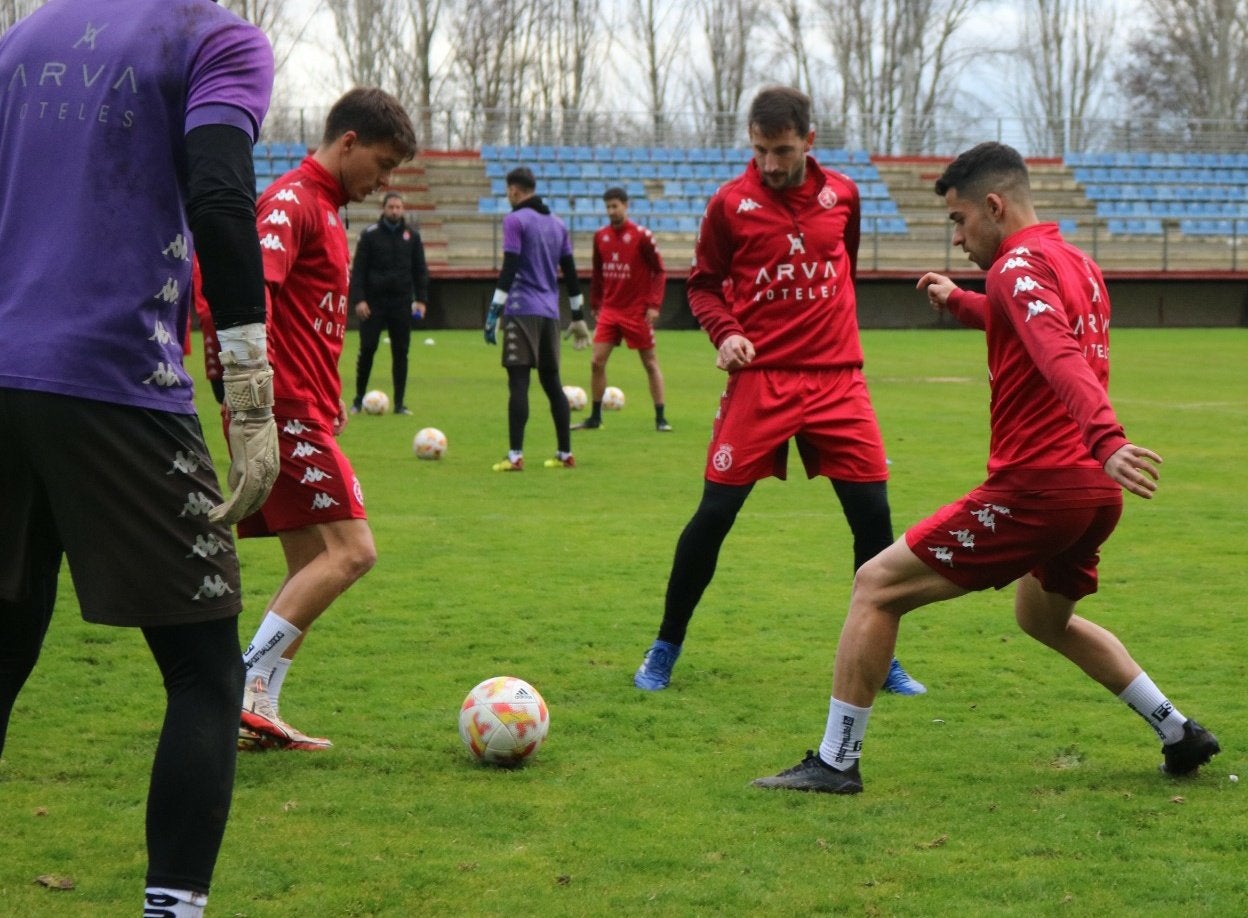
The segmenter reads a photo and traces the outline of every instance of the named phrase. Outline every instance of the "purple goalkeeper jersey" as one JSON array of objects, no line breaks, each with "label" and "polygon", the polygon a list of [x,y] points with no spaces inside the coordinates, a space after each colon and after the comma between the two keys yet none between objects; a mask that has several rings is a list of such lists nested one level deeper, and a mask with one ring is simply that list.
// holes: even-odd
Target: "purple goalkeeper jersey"
[{"label": "purple goalkeeper jersey", "polygon": [[503,252],[518,254],[519,262],[508,296],[504,314],[538,316],[557,320],[559,315],[558,279],[562,256],[573,254],[570,237],[564,222],[547,211],[543,213],[534,206],[535,199],[531,198],[503,217]]},{"label": "purple goalkeeper jersey", "polygon": [[255,140],[269,103],[273,74],[272,49],[260,30],[210,0],[52,0],[0,36],[0,385],[186,414],[194,412],[191,381],[183,368],[182,344],[190,303],[192,246],[185,212],[188,168],[185,134],[198,126],[222,124],[238,127]]}]

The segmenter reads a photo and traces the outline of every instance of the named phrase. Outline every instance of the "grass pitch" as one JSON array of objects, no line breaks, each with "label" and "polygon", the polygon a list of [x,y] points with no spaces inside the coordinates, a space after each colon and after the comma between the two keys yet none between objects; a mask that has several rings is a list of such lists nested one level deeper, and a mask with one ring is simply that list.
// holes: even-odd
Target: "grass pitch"
[{"label": "grass pitch", "polygon": [[[576,471],[542,469],[555,444],[544,399],[534,383],[524,474],[492,473],[506,446],[505,375],[477,332],[416,332],[412,345],[411,417],[355,417],[342,438],[366,493],[380,563],[317,623],[283,690],[283,712],[296,726],[334,739],[333,752],[241,755],[234,806],[208,910],[215,916],[599,915],[1038,915],[1241,914],[1248,897],[1248,792],[1227,777],[1245,772],[1244,570],[1248,565],[1248,492],[1238,480],[1248,428],[1245,330],[1117,330],[1112,395],[1130,437],[1165,456],[1160,493],[1150,503],[1133,498],[1102,559],[1102,588],[1080,611],[1115,630],[1179,707],[1217,732],[1225,750],[1199,778],[1181,783],[1158,776],[1159,748],[1149,729],[1112,697],[1014,628],[1009,595],[979,594],[913,613],[903,625],[898,655],[930,693],[914,700],[880,696],[865,744],[863,796],[832,798],[749,789],[748,780],[793,764],[822,736],[832,657],[850,586],[850,537],[826,480],[806,481],[793,458],[790,481],[759,484],[726,544],[668,691],[650,695],[633,690],[630,676],[656,631],[675,540],[697,503],[711,418],[724,380],[701,332],[666,332],[658,339],[674,433],[655,433],[643,371],[633,352],[616,351],[608,375],[629,400],[599,431],[575,433]],[[0,915],[131,916],[140,909],[146,776],[164,704],[157,672],[137,631],[83,625],[66,570],[47,648],[16,709],[0,774]],[[981,480],[988,446],[983,336],[971,332],[865,332],[868,377],[893,465],[890,488],[896,532]],[[469,687],[497,673],[522,676],[543,691],[552,711],[551,737],[529,768],[503,772],[473,764],[456,736],[456,710]],[[283,573],[275,541],[241,542],[246,610],[239,626],[245,643]],[[421,426],[442,428],[451,444],[442,462],[416,461],[410,441]],[[589,387],[588,352],[564,351],[564,382]],[[204,386],[201,413],[217,460],[225,456],[214,406]],[[371,384],[390,392],[388,354],[382,346]],[[69,879],[74,889],[54,892],[36,883],[39,876]],[[353,377],[355,334],[341,365]]]}]

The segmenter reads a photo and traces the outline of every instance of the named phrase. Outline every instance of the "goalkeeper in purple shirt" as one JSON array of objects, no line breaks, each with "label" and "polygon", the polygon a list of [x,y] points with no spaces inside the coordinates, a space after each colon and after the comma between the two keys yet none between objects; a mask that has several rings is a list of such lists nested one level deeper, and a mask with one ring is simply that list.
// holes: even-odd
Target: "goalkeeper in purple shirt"
[{"label": "goalkeeper in purple shirt", "polygon": [[[140,628],[162,675],[167,705],[151,773],[146,815],[148,861],[143,914],[185,918],[202,914],[231,802],[243,676],[236,621],[241,609],[238,565],[229,525],[262,504],[278,468],[251,152],[269,103],[273,72],[272,48],[260,30],[209,0],[52,0],[0,36],[0,279],[0,425],[7,439],[0,461],[0,749],[15,700],[38,658],[52,616],[62,559],[67,558],[82,617],[88,622]],[[180,345],[190,306],[192,253],[200,259],[204,289],[219,335],[232,453],[229,500],[223,499],[200,427]],[[71,211],[55,222],[46,217],[47,190],[56,189]]]}]

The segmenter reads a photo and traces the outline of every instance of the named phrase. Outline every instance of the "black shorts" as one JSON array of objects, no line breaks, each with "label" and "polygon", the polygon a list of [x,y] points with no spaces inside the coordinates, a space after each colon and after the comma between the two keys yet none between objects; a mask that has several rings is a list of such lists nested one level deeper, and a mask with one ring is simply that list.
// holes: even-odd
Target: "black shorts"
[{"label": "black shorts", "polygon": [[503,318],[502,366],[507,367],[551,368],[558,370],[560,363],[560,330],[558,320],[544,317],[524,315]]},{"label": "black shorts", "polygon": [[130,626],[189,624],[238,615],[241,610],[238,563],[229,527],[211,524],[205,514],[222,497],[197,417],[45,393],[0,388],[0,427],[7,441],[0,449],[0,599],[18,603],[28,596],[30,571],[48,569],[47,556],[64,550],[84,620],[97,623]]}]

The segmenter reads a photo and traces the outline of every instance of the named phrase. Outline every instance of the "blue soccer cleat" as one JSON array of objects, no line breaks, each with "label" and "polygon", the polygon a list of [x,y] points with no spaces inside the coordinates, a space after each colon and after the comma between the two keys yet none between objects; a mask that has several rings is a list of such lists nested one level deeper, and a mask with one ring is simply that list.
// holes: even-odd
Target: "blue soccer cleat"
[{"label": "blue soccer cleat", "polygon": [[909,675],[902,667],[898,660],[894,658],[891,663],[887,677],[883,685],[883,690],[890,693],[906,696],[912,696],[926,694],[927,690],[925,686]]},{"label": "blue soccer cleat", "polygon": [[673,666],[680,654],[682,647],[657,639],[645,656],[634,676],[634,684],[637,688],[648,691],[656,691],[664,689],[669,685]]}]

